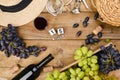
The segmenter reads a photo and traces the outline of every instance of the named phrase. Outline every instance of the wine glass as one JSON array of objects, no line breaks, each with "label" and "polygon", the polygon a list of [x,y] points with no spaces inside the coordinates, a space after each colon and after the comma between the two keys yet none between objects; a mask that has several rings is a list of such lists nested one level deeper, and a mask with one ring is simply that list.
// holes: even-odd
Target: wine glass
[{"label": "wine glass", "polygon": [[48,12],[54,16],[56,16],[61,13],[62,13],[62,10],[64,6],[64,2],[61,0],[48,0],[47,5],[46,3],[46,8]]}]

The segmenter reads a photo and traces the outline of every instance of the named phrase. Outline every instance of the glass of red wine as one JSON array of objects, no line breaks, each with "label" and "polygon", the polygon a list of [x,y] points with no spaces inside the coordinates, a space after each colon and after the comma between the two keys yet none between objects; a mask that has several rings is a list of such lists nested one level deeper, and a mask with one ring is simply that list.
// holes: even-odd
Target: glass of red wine
[{"label": "glass of red wine", "polygon": [[34,27],[35,25],[36,29],[41,30],[45,30],[48,24],[46,19],[42,17],[37,17],[34,21]]}]

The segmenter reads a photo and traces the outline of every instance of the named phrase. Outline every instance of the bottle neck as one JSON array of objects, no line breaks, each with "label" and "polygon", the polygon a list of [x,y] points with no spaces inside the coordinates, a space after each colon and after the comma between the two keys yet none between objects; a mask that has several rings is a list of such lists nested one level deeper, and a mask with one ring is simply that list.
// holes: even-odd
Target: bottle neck
[{"label": "bottle neck", "polygon": [[36,65],[37,68],[40,69],[47,64],[53,59],[55,58],[51,55],[53,54],[49,54],[48,56],[44,58],[41,62]]}]

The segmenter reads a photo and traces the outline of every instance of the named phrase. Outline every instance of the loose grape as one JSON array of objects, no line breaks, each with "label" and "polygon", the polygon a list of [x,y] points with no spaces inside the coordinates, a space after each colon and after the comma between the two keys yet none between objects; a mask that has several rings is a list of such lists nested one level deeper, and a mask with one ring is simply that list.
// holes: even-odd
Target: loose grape
[{"label": "loose grape", "polygon": [[89,49],[85,46],[84,45],[81,49],[81,50],[84,55],[87,54],[88,50]]},{"label": "loose grape", "polygon": [[82,70],[78,75],[78,76],[81,80],[84,76],[85,74]]},{"label": "loose grape", "polygon": [[71,74],[76,75],[76,73],[74,69],[72,68],[69,69],[69,70]]},{"label": "loose grape", "polygon": [[55,70],[54,70],[53,74],[54,78],[58,79],[57,78],[59,77],[60,73],[57,69]]},{"label": "loose grape", "polygon": [[82,70],[80,68],[76,68],[76,72],[77,74]]},{"label": "loose grape", "polygon": [[85,80],[90,80],[89,77],[86,76],[82,79]]},{"label": "loose grape", "polygon": [[93,55],[93,51],[91,50],[89,50],[87,54],[87,57],[91,57]]}]

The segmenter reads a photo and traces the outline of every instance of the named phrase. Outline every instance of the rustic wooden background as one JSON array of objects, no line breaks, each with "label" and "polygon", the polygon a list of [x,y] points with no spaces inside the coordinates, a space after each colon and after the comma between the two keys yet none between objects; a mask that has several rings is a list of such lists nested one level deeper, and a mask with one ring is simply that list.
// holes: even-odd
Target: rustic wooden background
[{"label": "rustic wooden background", "polygon": [[[83,4],[81,4],[80,9],[81,9],[81,13],[76,15],[71,13],[72,12],[68,10],[73,8],[74,2],[74,0],[73,1],[73,2],[71,5],[71,6],[66,7],[63,9],[63,13],[58,15],[59,16],[55,17],[50,14],[45,10],[39,15],[47,19],[49,25],[48,26],[46,30],[42,31],[36,30],[33,24],[33,22],[31,22],[23,26],[18,27],[18,29],[20,37],[22,37],[27,44],[28,45],[36,45],[40,47],[41,46],[47,46],[47,51],[41,53],[37,58],[33,56],[31,56],[27,59],[23,59],[19,60],[19,59],[13,56],[9,57],[11,58],[6,58],[3,52],[0,52],[0,77],[5,78],[6,78],[9,80],[15,76],[17,74],[23,69],[30,64],[34,64],[37,63],[50,53],[52,53],[55,57],[55,59],[47,65],[45,66],[53,66],[56,68],[62,68],[69,64],[73,62],[73,56],[74,50],[84,44],[84,40],[86,37],[86,35],[90,34],[94,28],[98,26],[99,25],[103,25],[104,28],[103,33],[103,37],[98,45],[90,45],[93,50],[97,49],[101,45],[107,44],[103,41],[108,38],[112,40],[110,41],[113,42],[120,51],[120,28],[118,27],[113,27],[104,23],[94,20],[94,14],[96,11],[91,5],[89,0],[87,0],[89,5],[92,10],[89,10],[85,8]],[[64,38],[61,38],[63,39],[53,41],[51,36],[49,35],[48,30],[52,28],[54,28],[56,29],[61,27],[63,27],[65,31]],[[12,66],[16,64],[18,64],[21,66],[21,70],[14,74],[10,74],[9,71]],[[82,26],[82,22],[86,16],[89,16],[90,18],[89,24],[87,28],[85,28]],[[44,80],[45,76],[46,73],[42,72],[40,76],[36,79],[39,80]],[[75,36],[77,31],[78,31],[80,30],[83,32],[81,36],[79,37],[77,37]],[[75,23],[79,23],[80,25],[79,27],[74,29],[72,26]],[[68,0],[64,0],[65,4]],[[3,28],[1,27],[0,27],[1,30]]]}]

